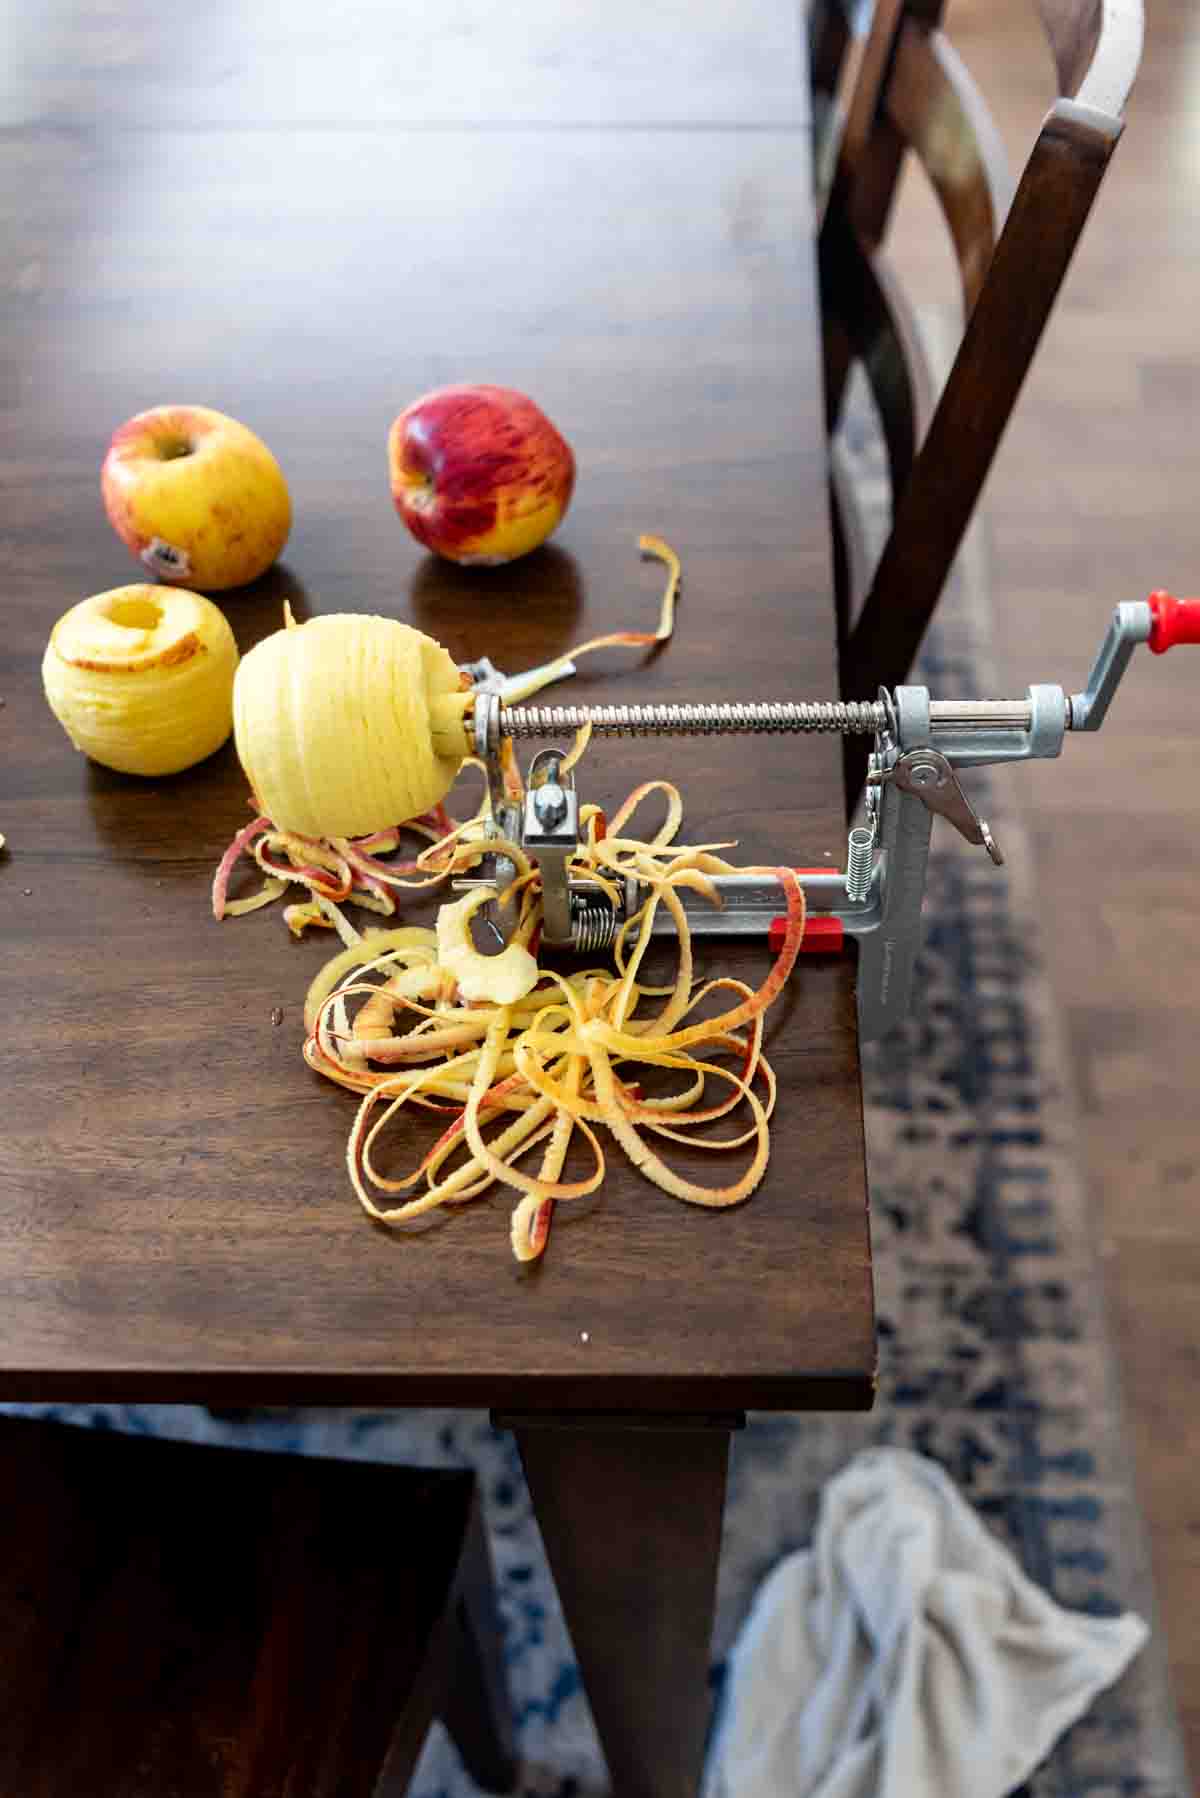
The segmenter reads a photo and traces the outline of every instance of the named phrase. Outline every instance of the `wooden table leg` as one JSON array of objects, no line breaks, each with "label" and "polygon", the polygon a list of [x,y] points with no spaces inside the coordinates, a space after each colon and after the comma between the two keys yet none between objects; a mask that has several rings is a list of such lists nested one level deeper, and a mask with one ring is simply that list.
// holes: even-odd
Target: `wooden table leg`
[{"label": "wooden table leg", "polygon": [[622,1798],[696,1798],[710,1707],[707,1678],[730,1435],[740,1418],[593,1421],[503,1419],[516,1433],[532,1499],[609,1769],[612,1790]]},{"label": "wooden table leg", "polygon": [[509,1793],[518,1784],[519,1768],[511,1710],[503,1663],[500,1625],[496,1610],[492,1562],[477,1496],[468,1526],[453,1623],[450,1682],[441,1706],[441,1717],[475,1783],[486,1792]]}]

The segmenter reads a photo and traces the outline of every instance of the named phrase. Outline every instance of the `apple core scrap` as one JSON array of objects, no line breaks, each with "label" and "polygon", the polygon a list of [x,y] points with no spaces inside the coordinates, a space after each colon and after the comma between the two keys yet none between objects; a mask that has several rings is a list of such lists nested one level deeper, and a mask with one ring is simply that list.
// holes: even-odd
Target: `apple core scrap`
[{"label": "apple core scrap", "polygon": [[[440,790],[417,815],[357,835],[295,832],[266,810],[254,768],[281,716],[276,693],[261,691],[254,679],[254,650],[240,665],[234,715],[239,752],[257,797],[255,818],[233,839],[215,875],[212,906],[218,919],[266,904],[297,883],[309,896],[283,913],[296,935],[312,924],[336,929],[345,947],[319,972],[306,997],[304,1058],[312,1069],[361,1097],[346,1149],[349,1177],[364,1211],[383,1224],[405,1226],[439,1209],[468,1202],[499,1184],[516,1192],[510,1243],[518,1261],[536,1260],[545,1249],[555,1205],[594,1193],[606,1176],[605,1131],[650,1183],[676,1198],[714,1209],[748,1199],[765,1172],[777,1082],[763,1051],[764,1018],[795,965],[805,927],[804,891],[792,869],[740,869],[722,858],[728,843],[681,844],[682,801],[677,787],[657,779],[638,786],[609,820],[595,804],[580,807],[581,844],[569,871],[615,894],[634,876],[646,899],[617,935],[613,966],[561,973],[539,965],[540,875],[518,844],[488,836],[488,799],[468,821],[455,823],[442,803],[460,767],[470,762],[462,723],[471,702],[467,682],[449,683],[439,662],[433,703],[408,714],[425,735],[409,759],[429,765],[429,733],[447,729],[429,716],[441,699],[457,720],[459,755]],[[787,919],[781,947],[761,987],[729,977],[697,980],[683,890],[719,905],[714,874],[771,872],[780,884]],[[516,872],[508,888],[482,887],[440,908],[435,929],[379,926],[360,934],[341,909],[346,901],[391,916],[399,891],[436,885],[499,850]],[[406,1174],[381,1165],[381,1140],[401,1114],[430,1113],[441,1131]],[[569,653],[573,657],[607,645],[647,645],[670,636],[680,571],[674,552],[657,538],[642,538],[640,547],[670,569],[658,629],[599,637]],[[682,1175],[667,1159],[672,1143],[721,1154],[742,1151],[742,1170],[727,1183],[707,1185]],[[645,984],[644,961],[659,908],[669,911],[678,943],[674,978],[667,987]],[[471,918],[489,900],[517,910],[509,944],[498,954],[482,955],[470,937]],[[257,894],[229,899],[229,879],[243,854],[266,876]],[[666,803],[666,819],[646,838],[629,829],[636,812],[655,795]],[[303,743],[271,744],[265,765],[301,770]],[[261,665],[273,684],[283,680],[278,639],[301,637],[312,625],[278,633]],[[565,1178],[568,1151],[577,1140],[588,1158],[580,1177]],[[414,858],[394,861],[404,831],[426,840]],[[301,704],[284,729],[300,730]],[[585,729],[569,759],[586,749]]]}]

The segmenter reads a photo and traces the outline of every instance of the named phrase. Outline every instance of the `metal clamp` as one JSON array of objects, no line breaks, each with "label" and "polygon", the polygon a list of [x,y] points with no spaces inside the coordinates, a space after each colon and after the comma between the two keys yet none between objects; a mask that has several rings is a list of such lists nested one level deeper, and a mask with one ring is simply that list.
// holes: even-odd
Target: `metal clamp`
[{"label": "metal clamp", "polygon": [[[473,712],[474,751],[486,769],[491,819],[489,835],[517,841],[521,831],[521,807],[510,795],[506,786],[500,754],[500,717],[501,701],[498,691],[480,687],[475,694]],[[506,919],[502,919],[493,903],[489,902],[482,909],[483,921],[489,923],[501,941],[507,941],[513,915],[511,908]],[[516,878],[516,867],[510,856],[498,855],[495,859],[494,882],[501,892]]]},{"label": "metal clamp", "polygon": [[568,865],[578,848],[578,801],[572,772],[562,770],[560,753],[555,750],[542,750],[530,766],[522,823],[523,846],[536,858],[541,872],[543,912],[542,939],[553,946],[572,945],[574,934]]}]

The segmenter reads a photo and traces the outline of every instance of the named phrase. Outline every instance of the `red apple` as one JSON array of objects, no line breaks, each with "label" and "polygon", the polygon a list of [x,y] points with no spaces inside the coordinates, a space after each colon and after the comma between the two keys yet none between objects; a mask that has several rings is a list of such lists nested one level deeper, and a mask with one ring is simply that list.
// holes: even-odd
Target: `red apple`
[{"label": "red apple", "polygon": [[532,399],[511,389],[485,384],[449,386],[429,393],[408,406],[394,421],[388,439],[389,474],[396,508],[411,534],[424,546],[449,559],[463,564],[502,564],[537,548],[557,526],[569,504],[575,477],[574,455],[566,441]]}]

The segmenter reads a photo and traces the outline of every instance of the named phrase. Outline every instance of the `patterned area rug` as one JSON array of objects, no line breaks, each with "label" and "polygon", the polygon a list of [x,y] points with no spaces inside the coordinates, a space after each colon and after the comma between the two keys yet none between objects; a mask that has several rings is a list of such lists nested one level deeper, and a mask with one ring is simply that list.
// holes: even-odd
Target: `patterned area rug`
[{"label": "patterned area rug", "polygon": [[[1008,858],[1002,871],[940,823],[935,829],[919,1007],[903,1039],[866,1056],[868,1131],[882,1367],[878,1406],[866,1418],[755,1416],[735,1442],[718,1599],[713,1682],[759,1582],[779,1557],[809,1540],[822,1484],[864,1444],[899,1445],[936,1458],[1036,1581],[1066,1605],[1102,1614],[1133,1608],[1152,1625],[1151,1643],[1122,1682],[1099,1700],[1023,1790],[1024,1798],[1185,1798],[1189,1792],[1167,1678],[1103,1313],[1062,1050],[1039,950],[1028,841],[1002,770],[968,782]],[[473,1467],[481,1478],[500,1586],[509,1677],[530,1794],[578,1798],[604,1787],[604,1770],[514,1446],[479,1414],[451,1413],[267,1412],[224,1422],[194,1407],[36,1407],[81,1424],[330,1455]],[[920,674],[939,697],[996,695],[988,644],[986,559],[978,530],[965,550]],[[452,1746],[439,1727],[429,1740],[413,1790],[416,1798],[473,1798]],[[886,501],[874,438],[856,411],[845,446],[859,487],[879,516]]]}]

